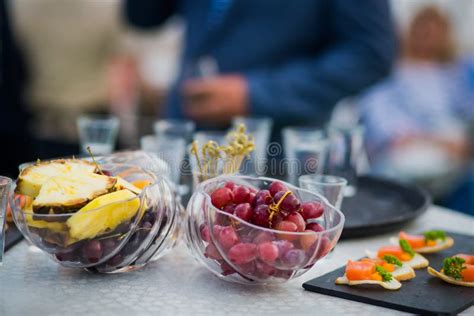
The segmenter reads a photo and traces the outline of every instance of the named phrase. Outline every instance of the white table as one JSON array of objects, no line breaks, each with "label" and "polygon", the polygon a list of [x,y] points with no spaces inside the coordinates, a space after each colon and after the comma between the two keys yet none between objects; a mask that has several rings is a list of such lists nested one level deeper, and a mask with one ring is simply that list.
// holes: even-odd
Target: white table
[{"label": "white table", "polygon": [[[303,314],[310,315],[319,314],[323,315],[400,314],[396,311],[306,291],[302,287],[302,283],[332,270],[344,264],[350,258],[360,257],[366,249],[373,249],[387,241],[389,235],[374,237],[340,242],[331,256],[318,263],[313,269],[303,276],[284,285],[268,287],[258,287],[237,285],[220,280],[197,263],[189,254],[184,245],[180,245],[165,257],[139,271],[116,275],[101,275],[61,268],[43,254],[33,251],[23,242],[6,253],[4,264],[0,269],[0,316],[15,315],[140,315],[145,314],[164,315],[255,314],[290,315]],[[433,228],[439,228],[474,235],[474,219],[466,215],[438,207],[433,206],[422,216],[406,227],[406,231],[418,231]],[[462,313],[474,315],[474,306]]]}]

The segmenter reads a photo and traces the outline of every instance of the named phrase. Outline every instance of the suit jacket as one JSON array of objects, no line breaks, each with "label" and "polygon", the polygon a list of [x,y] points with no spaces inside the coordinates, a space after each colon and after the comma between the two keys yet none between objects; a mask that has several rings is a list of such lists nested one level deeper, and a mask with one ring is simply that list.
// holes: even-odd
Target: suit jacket
[{"label": "suit jacket", "polygon": [[[187,25],[182,65],[190,65],[202,56],[209,55],[216,59],[222,73],[238,72],[246,76],[248,81],[250,113],[256,116],[270,116],[279,124],[320,124],[326,122],[334,105],[342,98],[359,92],[389,73],[396,49],[396,42],[388,2],[384,0],[293,0],[184,0],[180,1],[166,0],[126,0],[124,13],[129,23],[140,28],[150,28],[158,25],[173,14],[183,15]],[[178,86],[184,77],[182,71],[170,95],[166,113],[171,117],[183,117]],[[220,8],[214,4],[225,3]]]}]

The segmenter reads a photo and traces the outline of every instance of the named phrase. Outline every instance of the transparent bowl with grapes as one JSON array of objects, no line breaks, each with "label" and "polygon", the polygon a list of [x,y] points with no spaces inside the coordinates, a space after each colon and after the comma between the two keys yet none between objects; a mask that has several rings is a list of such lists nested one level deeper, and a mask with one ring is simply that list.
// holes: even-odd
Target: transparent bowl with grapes
[{"label": "transparent bowl with grapes", "polygon": [[[16,192],[10,200],[13,218],[20,231],[29,242],[40,249],[61,265],[70,268],[83,268],[89,271],[105,273],[117,273],[135,270],[162,256],[175,245],[179,237],[179,213],[182,208],[171,186],[167,180],[149,169],[124,163],[115,163],[116,157],[104,157],[97,159],[102,175],[124,180],[115,184],[120,186],[113,189],[107,194],[102,195],[78,209],[72,210],[65,207],[45,211],[42,207],[35,209],[35,198]],[[33,164],[25,164],[20,168],[25,168]],[[131,183],[137,184],[132,188]],[[17,189],[20,184],[17,180]]]},{"label": "transparent bowl with grapes", "polygon": [[341,211],[330,205],[324,197],[281,181],[269,178],[236,175],[232,176],[225,175],[202,182],[196,189],[187,207],[186,228],[186,242],[194,257],[213,273],[223,280],[245,284],[267,284],[282,283],[300,276],[312,268],[316,262],[328,254],[335,246],[341,234],[345,219]]}]

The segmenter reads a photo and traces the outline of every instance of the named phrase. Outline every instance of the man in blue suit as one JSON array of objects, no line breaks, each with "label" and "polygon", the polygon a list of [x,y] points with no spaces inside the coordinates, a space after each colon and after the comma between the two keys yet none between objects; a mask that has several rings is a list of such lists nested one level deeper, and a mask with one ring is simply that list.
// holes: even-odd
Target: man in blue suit
[{"label": "man in blue suit", "polygon": [[[187,117],[195,120],[202,126],[226,125],[234,115],[271,116],[278,125],[299,124],[320,125],[327,121],[335,104],[343,97],[356,94],[389,73],[396,49],[394,31],[387,0],[293,0],[125,0],[125,15],[130,24],[140,28],[151,28],[157,26],[174,13],[183,16],[186,22],[185,47],[181,61],[182,65],[180,75],[170,94],[165,114],[170,117]],[[186,69],[194,67],[196,62],[204,56],[210,56],[218,63],[219,75],[208,78],[186,78]]]}]

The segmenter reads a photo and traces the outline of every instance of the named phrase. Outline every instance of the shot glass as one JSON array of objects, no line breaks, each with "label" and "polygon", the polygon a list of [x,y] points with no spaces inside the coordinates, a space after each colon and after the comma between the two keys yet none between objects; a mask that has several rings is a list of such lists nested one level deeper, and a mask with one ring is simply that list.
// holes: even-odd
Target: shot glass
[{"label": "shot glass", "polygon": [[180,137],[184,139],[187,144],[192,140],[193,133],[195,129],[195,123],[191,121],[187,120],[171,119],[166,119],[164,120],[159,120],[154,123],[154,131],[157,137],[171,137],[176,138]]},{"label": "shot glass", "polygon": [[340,176],[348,180],[348,184],[344,191],[344,196],[352,196],[356,194],[357,190],[357,183],[358,171],[360,168],[361,162],[364,158],[363,138],[364,136],[364,127],[360,125],[355,126],[341,127],[333,126],[328,128],[328,133],[330,141],[329,157],[327,169],[329,174]]},{"label": "shot glass", "polygon": [[284,129],[283,130],[283,142],[285,155],[285,159],[283,163],[287,166],[287,177],[289,182],[297,186],[299,176],[307,174],[321,174],[324,169],[327,153],[329,143],[325,135],[324,131],[316,128],[306,127],[289,127]]},{"label": "shot glass", "polygon": [[244,124],[248,133],[254,137],[255,145],[255,150],[250,153],[247,159],[243,162],[241,170],[240,170],[242,174],[251,175],[263,175],[266,173],[267,157],[267,149],[271,134],[273,123],[272,119],[265,117],[260,118],[252,117],[235,117],[232,122],[233,126],[235,127],[241,124]]},{"label": "shot glass", "polygon": [[168,177],[174,184],[179,185],[181,173],[181,164],[185,156],[186,144],[184,139],[180,137],[157,137],[154,135],[146,135],[141,138],[141,149],[147,152],[154,153],[161,159],[167,163],[168,171]]},{"label": "shot glass", "polygon": [[8,203],[9,198],[12,193],[13,182],[9,177],[0,176],[0,266],[2,265],[3,259],[3,255],[5,243],[5,239],[6,229],[5,225],[6,211]]},{"label": "shot glass", "polygon": [[338,209],[341,207],[344,194],[344,189],[347,184],[347,180],[341,177],[330,175],[303,175],[299,177],[299,186],[304,189],[308,190],[312,192],[318,193],[326,198],[330,204],[334,206]]},{"label": "shot glass", "polygon": [[79,138],[82,152],[87,153],[87,147],[89,147],[94,155],[103,155],[110,154],[114,149],[119,128],[119,119],[114,116],[85,115],[78,118],[77,124],[79,133]]}]

